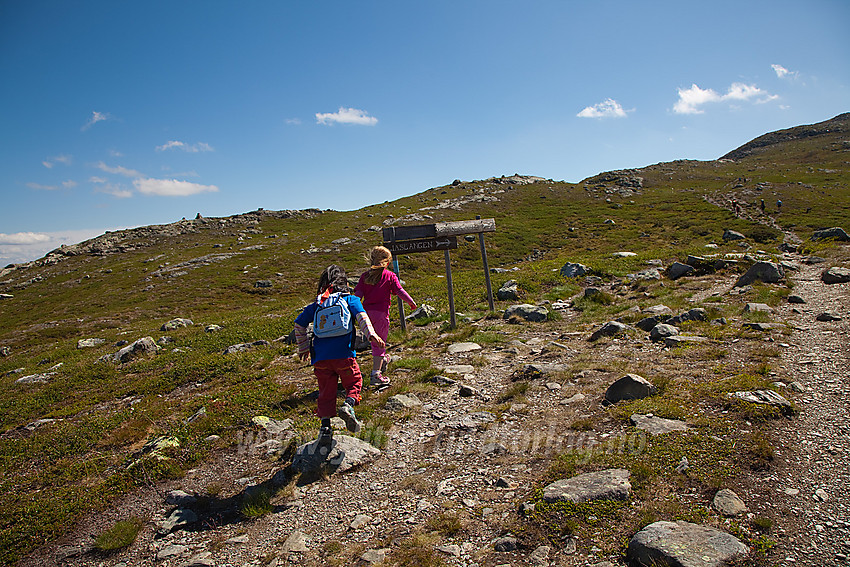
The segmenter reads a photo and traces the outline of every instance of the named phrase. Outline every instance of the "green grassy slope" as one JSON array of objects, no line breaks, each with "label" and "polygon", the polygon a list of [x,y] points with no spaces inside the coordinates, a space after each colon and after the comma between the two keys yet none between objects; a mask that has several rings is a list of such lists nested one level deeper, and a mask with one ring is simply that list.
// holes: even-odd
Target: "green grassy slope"
[{"label": "green grassy slope", "polygon": [[[850,114],[825,123],[799,129],[796,135],[774,135],[714,162],[680,161],[594,177],[577,184],[541,180],[525,185],[501,180],[461,182],[355,211],[254,212],[225,219],[202,219],[109,234],[68,257],[58,253],[29,264],[5,269],[0,276],[0,292],[15,296],[0,302],[0,346],[10,350],[0,362],[0,562],[9,564],[36,546],[60,536],[82,515],[139,484],[174,475],[208,457],[210,449],[200,441],[212,433],[229,439],[256,414],[291,417],[306,430],[315,428],[311,406],[288,380],[266,378],[294,372],[291,347],[278,343],[240,355],[222,356],[227,345],[261,339],[271,341],[290,332],[295,315],[312,298],[318,273],[329,263],[341,264],[355,277],[365,268],[364,253],[382,238],[372,227],[445,221],[495,217],[498,231],[485,235],[490,267],[520,267],[520,271],[493,275],[494,290],[508,279],[520,279],[531,303],[571,285],[556,270],[567,261],[582,262],[607,278],[641,270],[651,258],[668,262],[704,252],[706,243],[719,243],[726,227],[756,237],[767,251],[782,243],[781,233],[758,224],[761,198],[779,226],[806,238],[816,229],[838,225],[850,230]],[[451,255],[457,310],[484,313],[487,309],[479,244],[463,241]],[[447,311],[443,253],[399,257],[402,278],[413,297]],[[116,341],[165,335],[177,340],[158,355],[122,365],[98,362],[98,357],[117,351]],[[173,461],[127,469],[143,443],[157,434],[174,435],[182,441]],[[14,382],[22,376],[42,373],[61,362],[46,384],[19,385]],[[734,199],[745,204],[746,219],[706,201]],[[165,334],[159,326],[176,316],[192,319],[196,325]],[[77,340],[90,337],[105,338],[103,346],[77,350]],[[58,420],[32,432],[24,427],[40,418]],[[208,418],[187,425],[186,418],[205,406]],[[642,179],[641,188],[619,186],[615,179]],[[612,259],[615,251],[635,251],[633,258]],[[272,280],[273,288],[256,288],[257,280]],[[218,333],[204,333],[207,324],[221,325]],[[434,208],[449,201],[460,203],[454,208]],[[782,213],[775,215],[775,200],[783,201]]]}]

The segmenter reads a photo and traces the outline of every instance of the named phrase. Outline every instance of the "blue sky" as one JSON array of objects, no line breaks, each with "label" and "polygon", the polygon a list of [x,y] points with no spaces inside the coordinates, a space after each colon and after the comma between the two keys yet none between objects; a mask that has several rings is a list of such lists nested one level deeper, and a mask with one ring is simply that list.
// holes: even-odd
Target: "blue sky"
[{"label": "blue sky", "polygon": [[449,183],[517,173],[575,182],[600,172],[678,159],[714,159],[757,136],[778,129],[825,120],[850,109],[850,4],[847,0],[583,1],[335,1],[130,1],[0,0],[0,265],[36,258],[63,243],[73,243],[116,228],[166,223],[196,216],[225,216],[256,209],[329,208],[351,210]]}]

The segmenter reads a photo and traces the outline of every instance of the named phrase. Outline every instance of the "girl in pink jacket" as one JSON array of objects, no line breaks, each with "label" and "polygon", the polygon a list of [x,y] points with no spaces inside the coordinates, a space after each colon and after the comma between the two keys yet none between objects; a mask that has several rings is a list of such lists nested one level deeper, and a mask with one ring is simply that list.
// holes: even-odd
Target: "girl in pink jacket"
[{"label": "girl in pink jacket", "polygon": [[[370,270],[362,274],[354,291],[355,295],[361,298],[363,306],[376,332],[385,342],[389,332],[389,312],[392,295],[396,295],[406,302],[412,309],[416,309],[416,304],[409,294],[404,290],[396,274],[387,268],[392,260],[392,254],[386,247],[376,246],[371,249],[369,257],[370,263]],[[385,347],[372,342],[373,367],[370,376],[371,385],[378,387],[389,385],[390,381],[381,374],[386,370],[388,360]]]}]

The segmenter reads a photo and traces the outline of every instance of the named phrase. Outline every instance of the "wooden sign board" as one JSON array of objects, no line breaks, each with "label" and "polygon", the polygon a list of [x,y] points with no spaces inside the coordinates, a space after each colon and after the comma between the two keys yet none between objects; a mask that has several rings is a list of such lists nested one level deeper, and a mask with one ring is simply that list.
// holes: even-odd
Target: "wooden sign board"
[{"label": "wooden sign board", "polygon": [[495,218],[463,221],[440,222],[428,225],[421,225],[390,227],[382,229],[384,243],[399,241],[461,235],[488,232],[495,232]]},{"label": "wooden sign board", "polygon": [[393,253],[405,254],[443,250],[452,250],[458,248],[457,237],[453,236],[445,236],[441,237],[385,242],[386,247]]}]

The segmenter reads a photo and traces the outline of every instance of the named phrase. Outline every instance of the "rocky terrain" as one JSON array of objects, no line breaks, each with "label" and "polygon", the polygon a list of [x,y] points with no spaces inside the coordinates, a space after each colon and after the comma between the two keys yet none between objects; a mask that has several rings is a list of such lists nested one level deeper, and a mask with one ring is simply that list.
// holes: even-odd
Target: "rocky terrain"
[{"label": "rocky terrain", "polygon": [[[625,548],[610,544],[622,528],[604,517],[554,541],[524,527],[559,454],[574,448],[640,453],[650,433],[617,419],[603,402],[611,385],[628,369],[677,380],[699,371],[700,361],[639,331],[591,342],[588,338],[601,321],[582,331],[570,331],[575,313],[564,300],[558,322],[517,324],[484,318],[469,325],[517,338],[492,345],[450,341],[426,351],[439,373],[431,378],[436,387],[398,394],[377,394],[395,418],[381,451],[361,455],[356,445],[346,446],[327,457],[334,465],[315,473],[292,470],[293,453],[270,440],[288,439],[286,423],[245,432],[238,445],[222,450],[216,460],[188,472],[183,479],[154,485],[81,522],[73,534],[29,557],[21,565],[128,565],[201,566],[404,564],[489,565],[617,565],[626,562]],[[846,264],[850,255],[845,245],[828,261],[786,253],[787,281],[797,299],[783,302],[772,312],[767,330],[722,342],[726,367],[745,366],[754,348],[775,347],[778,360],[769,374],[778,392],[797,405],[795,413],[773,419],[763,428],[772,448],[766,466],[749,468],[722,485],[732,491],[730,510],[714,500],[718,490],[678,481],[667,486],[667,497],[705,508],[701,524],[726,535],[733,526],[742,539],[755,530],[747,519],[770,518],[771,545],[762,553],[742,543],[745,554],[725,558],[749,564],[794,565],[842,565],[850,554],[850,499],[847,495],[848,403],[849,283],[825,284],[821,274],[832,264]],[[109,557],[92,551],[94,538],[128,513],[147,520],[131,548]],[[712,274],[691,279],[698,292],[691,301],[714,297],[734,304],[740,294],[735,274]],[[234,510],[239,499],[261,488],[272,494],[269,512],[249,520]],[[699,455],[664,464],[685,480],[690,467],[698,466]],[[310,390],[309,369],[302,368],[296,377],[284,374],[269,379],[297,380]],[[626,493],[632,507],[645,507],[649,494]],[[750,430],[728,431],[732,442],[742,442]],[[518,384],[525,384],[522,396],[504,396]],[[698,415],[680,421],[684,428],[698,424]],[[729,411],[717,405],[703,408],[706,414]],[[584,419],[593,426],[576,429],[576,421]],[[739,327],[744,321],[734,317],[726,325]],[[688,431],[671,431],[664,436],[688,435]],[[603,287],[616,297],[618,286]],[[604,449],[606,440],[624,439]],[[394,371],[400,382],[407,371]],[[744,420],[741,427],[761,427]]]}]

